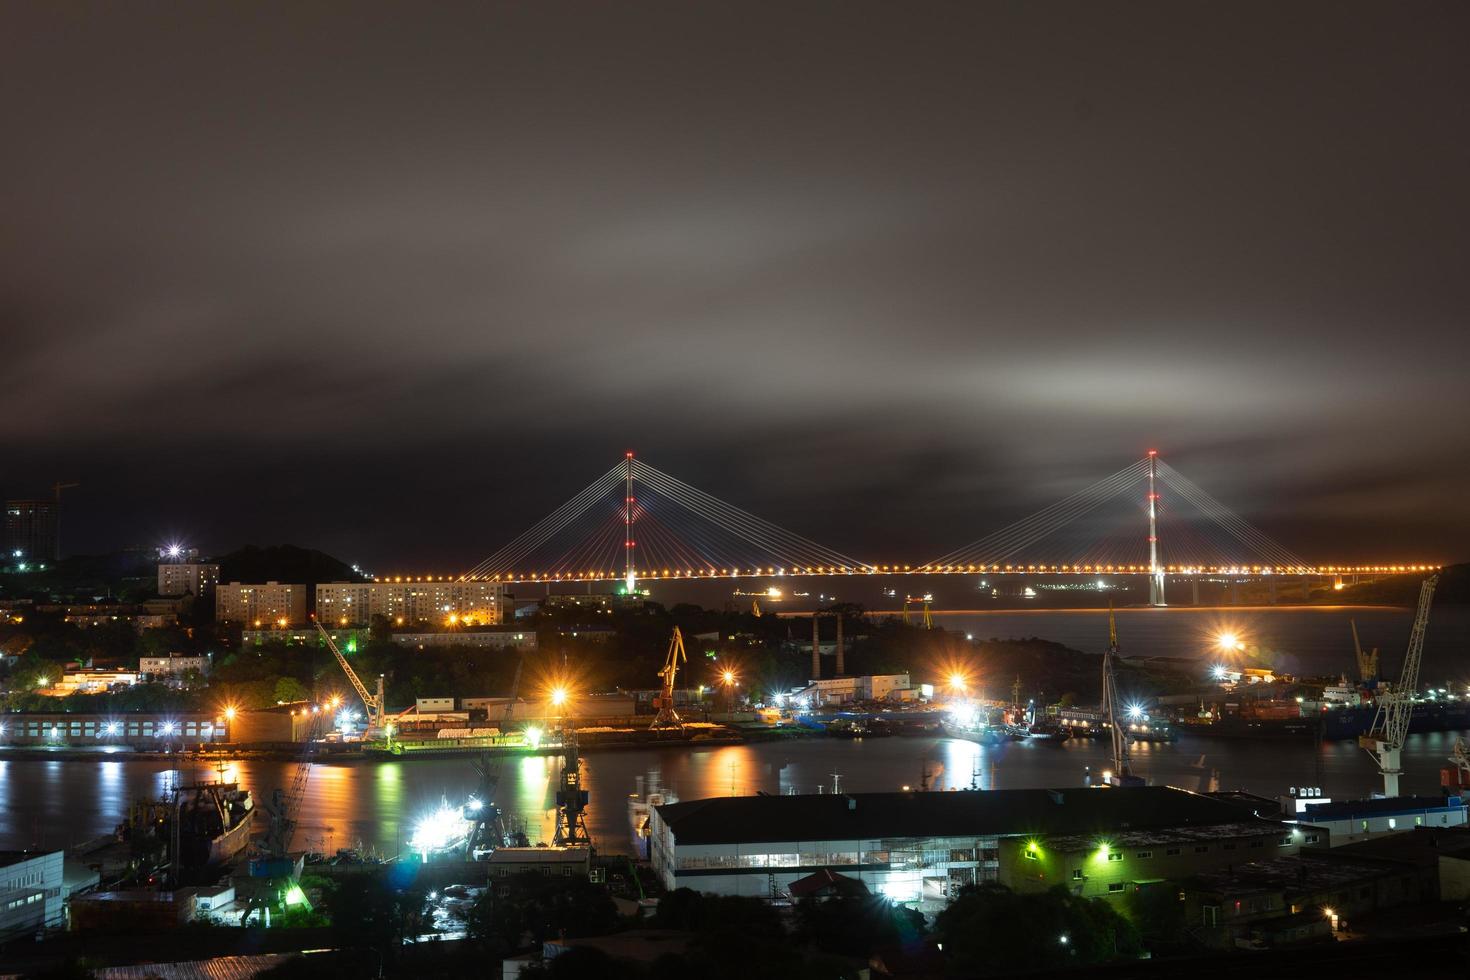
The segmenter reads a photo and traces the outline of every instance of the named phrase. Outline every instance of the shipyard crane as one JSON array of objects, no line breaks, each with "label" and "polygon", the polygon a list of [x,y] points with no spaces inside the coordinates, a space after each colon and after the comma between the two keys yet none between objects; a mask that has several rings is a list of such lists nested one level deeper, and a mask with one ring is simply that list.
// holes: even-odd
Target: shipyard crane
[{"label": "shipyard crane", "polygon": [[1369,654],[1364,652],[1360,643],[1355,621],[1349,620],[1353,638],[1360,683],[1364,685],[1376,684],[1379,678],[1379,650],[1375,646]]},{"label": "shipyard crane", "polygon": [[680,663],[688,663],[681,631],[676,625],[670,641],[665,663],[658,673],[662,683],[660,694],[655,699],[656,714],[649,731],[670,730],[682,731],[683,723],[675,708],[674,687]]},{"label": "shipyard crane", "polygon": [[365,706],[369,732],[382,731],[385,707],[384,682],[382,675],[378,677],[376,695],[370,693],[351,666],[329,633],[324,629],[319,621],[314,618],[313,622],[321,636],[331,651],[353,687]]},{"label": "shipyard crane", "polygon": [[1122,787],[1143,785],[1143,779],[1132,774],[1129,756],[1128,736],[1119,717],[1118,706],[1119,699],[1115,671],[1115,662],[1119,649],[1119,645],[1114,610],[1109,606],[1109,644],[1103,655],[1102,664],[1103,706],[1110,732],[1112,751],[1112,773],[1109,779],[1110,785]]},{"label": "shipyard crane", "polygon": [[[480,755],[474,764],[479,777],[477,793],[465,804],[463,816],[473,824],[466,841],[466,854],[472,857],[477,849],[504,846],[509,833],[501,820],[502,812],[497,804],[498,785],[503,765],[503,755],[486,752]],[[523,654],[518,658],[500,729],[502,738],[512,724],[524,662]]]},{"label": "shipyard crane", "polygon": [[1408,731],[1413,709],[1413,697],[1417,687],[1423,645],[1433,593],[1439,576],[1435,573],[1423,581],[1400,677],[1392,689],[1376,696],[1377,708],[1370,732],[1359,737],[1359,744],[1374,757],[1383,776],[1385,797],[1392,798],[1399,796],[1399,778],[1402,773],[1401,753]]}]

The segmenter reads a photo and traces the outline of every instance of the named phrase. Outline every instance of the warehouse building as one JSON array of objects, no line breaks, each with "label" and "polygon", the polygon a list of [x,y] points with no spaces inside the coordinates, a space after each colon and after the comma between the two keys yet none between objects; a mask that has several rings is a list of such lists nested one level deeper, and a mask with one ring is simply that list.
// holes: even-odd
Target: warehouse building
[{"label": "warehouse building", "polygon": [[[1177,833],[1179,843],[1160,843],[1158,854],[1116,861],[1106,861],[1095,890],[1103,895],[1123,893],[1107,887],[1112,880],[1142,881],[1226,864],[1224,844],[1246,842],[1245,855],[1295,853],[1305,844],[1306,829],[1254,818],[1235,804],[1166,786],[1122,789],[1006,790],[917,793],[868,793],[796,796],[721,797],[656,807],[651,820],[651,858],[666,888],[688,887],[713,894],[768,896],[786,894],[794,881],[826,868],[862,881],[871,891],[927,911],[937,911],[964,885],[989,881],[1030,884],[1043,866],[1026,854],[1026,844],[1058,840],[1059,849],[1044,884],[1075,886],[1065,838],[1088,841],[1094,851],[1111,836]],[[1218,847],[1199,853],[1192,848],[1215,833]],[[1302,840],[1281,844],[1297,828]],[[1184,838],[1196,840],[1187,854],[1182,850]],[[1180,854],[1165,853],[1178,845]]]}]

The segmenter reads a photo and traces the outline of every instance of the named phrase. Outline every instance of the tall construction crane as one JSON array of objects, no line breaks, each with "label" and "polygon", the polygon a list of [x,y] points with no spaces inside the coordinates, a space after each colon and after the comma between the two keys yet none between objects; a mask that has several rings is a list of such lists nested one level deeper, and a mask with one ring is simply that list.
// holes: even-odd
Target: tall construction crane
[{"label": "tall construction crane", "polygon": [[320,621],[313,619],[314,624],[365,706],[369,732],[381,731],[385,714],[384,679],[379,674],[375,695],[369,692],[329,634],[322,626]]},{"label": "tall construction crane", "polygon": [[1128,737],[1120,717],[1115,667],[1115,661],[1119,651],[1119,644],[1114,611],[1110,604],[1108,621],[1109,629],[1109,644],[1103,655],[1102,664],[1103,707],[1110,730],[1112,751],[1112,774],[1109,780],[1111,785],[1121,787],[1144,785],[1144,780],[1132,774],[1129,753]]},{"label": "tall construction crane", "polygon": [[1360,683],[1364,685],[1376,684],[1379,678],[1379,650],[1375,646],[1370,653],[1364,653],[1360,643],[1355,621],[1349,620],[1353,638]]},{"label": "tall construction crane", "polygon": [[667,730],[683,731],[683,723],[675,708],[674,697],[674,690],[679,664],[688,662],[680,629],[675,625],[664,664],[658,673],[662,683],[661,691],[655,700],[656,715],[650,726],[650,731]]},{"label": "tall construction crane", "polygon": [[1424,638],[1433,594],[1438,578],[1437,573],[1422,581],[1416,615],[1411,631],[1400,678],[1391,690],[1378,695],[1374,720],[1369,732],[1359,737],[1359,744],[1375,758],[1384,779],[1384,797],[1391,798],[1399,796],[1399,778],[1402,773],[1401,752],[1407,735],[1413,709],[1413,697],[1417,687]]}]

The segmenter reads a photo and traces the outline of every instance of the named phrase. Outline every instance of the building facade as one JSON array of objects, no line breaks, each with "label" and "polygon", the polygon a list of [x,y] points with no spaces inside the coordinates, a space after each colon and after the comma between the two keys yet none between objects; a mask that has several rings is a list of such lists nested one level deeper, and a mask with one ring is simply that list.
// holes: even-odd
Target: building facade
[{"label": "building facade", "polygon": [[58,519],[59,509],[55,500],[39,499],[6,500],[3,532],[4,554],[12,560],[42,562],[51,561],[59,557]]},{"label": "building facade", "polygon": [[162,679],[182,675],[190,671],[196,671],[202,675],[208,672],[209,660],[204,656],[171,655],[166,657],[139,657],[139,673],[150,679]]},{"label": "building facade", "polygon": [[305,585],[270,582],[262,584],[232,583],[218,585],[216,589],[216,620],[223,622],[232,622],[258,627],[292,627],[307,622],[307,589]]},{"label": "building facade", "polygon": [[64,922],[63,851],[46,853],[6,851],[0,853],[0,942],[34,934],[40,929],[60,927]]},{"label": "building facade", "polygon": [[[860,880],[873,892],[928,912],[942,908],[964,885],[1020,878],[1036,873],[1024,844],[1049,837],[1075,836],[1093,841],[1101,834],[1183,831],[1208,837],[1210,830],[1234,832],[1251,819],[1236,805],[1165,786],[1122,789],[1008,790],[917,793],[880,793],[710,798],[655,807],[650,818],[652,864],[667,888],[687,887],[714,894],[765,896],[784,894],[793,882],[824,868]],[[1279,841],[1293,830],[1281,822],[1260,821],[1259,837],[1271,845],[1250,853],[1283,853]],[[1072,882],[1071,867],[1057,866],[1058,884]],[[1118,893],[1103,884],[1101,895]]]},{"label": "building facade", "polygon": [[375,616],[382,616],[395,626],[414,626],[425,623],[436,627],[462,625],[469,626],[496,625],[509,619],[505,584],[479,581],[416,581],[412,582],[323,583],[316,586],[316,613],[323,624],[341,627],[370,625]]},{"label": "building facade", "polygon": [[1000,842],[1000,882],[1016,891],[1044,891],[1060,886],[1083,898],[1114,898],[1130,894],[1140,885],[1161,880],[1178,881],[1204,872],[1239,864],[1297,855],[1303,847],[1328,848],[1329,832],[1316,827],[1287,825],[1270,820],[1243,820],[1232,823],[1147,830],[1121,830],[1110,833],[1053,836],[1035,835]]},{"label": "building facade", "polygon": [[224,740],[225,724],[223,717],[202,713],[151,714],[132,713],[102,714],[29,712],[0,715],[0,745],[88,746],[95,745],[111,745],[155,748],[164,744],[191,744]]},{"label": "building facade", "polygon": [[187,562],[171,563],[158,564],[157,575],[157,591],[160,596],[179,596],[188,595],[203,597],[213,594],[219,582],[220,566],[216,564]]}]

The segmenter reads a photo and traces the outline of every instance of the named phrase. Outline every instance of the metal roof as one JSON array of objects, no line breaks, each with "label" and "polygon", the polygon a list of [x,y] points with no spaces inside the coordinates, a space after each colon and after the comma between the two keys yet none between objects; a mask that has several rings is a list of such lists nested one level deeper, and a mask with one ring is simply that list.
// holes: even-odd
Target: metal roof
[{"label": "metal roof", "polygon": [[823,795],[719,797],[657,806],[658,817],[671,829],[677,844],[730,844],[768,842],[856,840],[894,838],[1010,836],[1032,834],[1101,834],[1125,831],[1241,823],[1242,814],[1239,806],[1173,787],[1133,787],[971,791],[864,793]]}]

